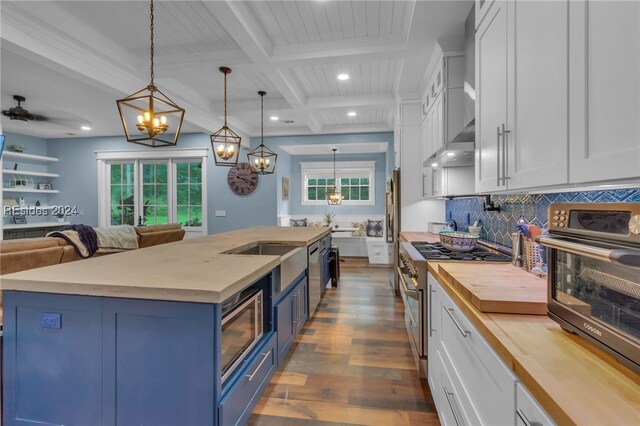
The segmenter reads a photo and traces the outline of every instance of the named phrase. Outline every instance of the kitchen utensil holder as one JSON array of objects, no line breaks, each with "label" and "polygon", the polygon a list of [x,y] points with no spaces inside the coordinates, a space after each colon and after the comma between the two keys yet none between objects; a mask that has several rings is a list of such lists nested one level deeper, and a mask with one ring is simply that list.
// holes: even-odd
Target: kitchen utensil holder
[{"label": "kitchen utensil holder", "polygon": [[542,263],[540,255],[540,244],[537,243],[531,240],[525,239],[523,244],[524,260],[524,266],[529,273],[538,263]]}]

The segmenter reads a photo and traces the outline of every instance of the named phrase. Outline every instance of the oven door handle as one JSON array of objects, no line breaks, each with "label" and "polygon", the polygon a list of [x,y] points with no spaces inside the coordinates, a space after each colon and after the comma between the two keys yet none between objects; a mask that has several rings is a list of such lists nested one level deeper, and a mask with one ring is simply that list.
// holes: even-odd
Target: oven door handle
[{"label": "oven door handle", "polygon": [[540,236],[535,240],[546,247],[561,250],[572,253],[581,255],[595,259],[632,267],[640,268],[640,251],[629,249],[605,249],[588,245],[568,241],[546,236]]},{"label": "oven door handle", "polygon": [[402,272],[401,268],[398,268],[398,275],[399,273],[400,282],[406,294],[413,299],[418,300],[419,300],[419,291],[415,289],[409,289],[406,282],[404,276],[406,275]]}]

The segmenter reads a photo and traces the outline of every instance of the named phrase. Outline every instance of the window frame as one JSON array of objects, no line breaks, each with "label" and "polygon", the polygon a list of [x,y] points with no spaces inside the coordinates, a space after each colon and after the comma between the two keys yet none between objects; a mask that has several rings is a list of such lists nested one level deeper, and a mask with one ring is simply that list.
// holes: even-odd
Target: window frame
[{"label": "window frame", "polygon": [[[371,206],[376,204],[376,183],[375,181],[376,161],[344,161],[335,163],[336,173],[336,186],[340,189],[340,179],[345,178],[352,178],[354,174],[363,173],[357,178],[369,178],[369,200],[343,200],[341,205],[360,206]],[[326,178],[333,178],[333,162],[328,161],[326,162],[300,162],[301,174],[301,205],[327,205],[327,200],[308,200],[308,179]]]},{"label": "window frame", "polygon": [[197,227],[189,226],[182,226],[190,234],[207,234],[207,168],[208,148],[199,149],[167,149],[160,151],[139,150],[121,151],[96,151],[98,182],[98,226],[111,226],[110,205],[110,164],[134,163],[134,218],[134,226],[137,225],[137,219],[142,213],[140,206],[140,201],[143,195],[142,178],[143,169],[142,164],[167,162],[167,176],[168,188],[167,192],[168,208],[168,223],[174,223],[177,218],[177,199],[176,164],[180,162],[199,161],[202,165],[202,225]]}]

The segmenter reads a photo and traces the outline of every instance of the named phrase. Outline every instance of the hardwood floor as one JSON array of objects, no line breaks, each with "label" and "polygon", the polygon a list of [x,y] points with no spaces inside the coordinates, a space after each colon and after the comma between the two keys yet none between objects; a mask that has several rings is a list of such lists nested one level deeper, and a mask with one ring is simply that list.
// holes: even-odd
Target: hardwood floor
[{"label": "hardwood floor", "polygon": [[403,305],[400,299],[395,297],[389,283],[391,276],[391,268],[370,266],[365,259],[349,258],[341,264],[341,276],[339,287],[327,290],[315,315],[305,326],[294,347],[273,378],[250,418],[248,425],[282,426],[317,425],[434,425],[440,424],[426,380],[418,378],[403,320]]}]

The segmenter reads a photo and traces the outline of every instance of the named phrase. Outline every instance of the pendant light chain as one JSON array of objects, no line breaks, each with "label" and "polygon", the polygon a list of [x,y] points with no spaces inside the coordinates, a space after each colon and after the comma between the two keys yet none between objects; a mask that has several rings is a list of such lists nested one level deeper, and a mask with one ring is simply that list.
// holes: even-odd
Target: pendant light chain
[{"label": "pendant light chain", "polygon": [[261,145],[264,145],[264,95],[261,94]]},{"label": "pendant light chain", "polygon": [[227,74],[225,71],[224,76],[224,127],[227,127]]},{"label": "pendant light chain", "polygon": [[151,85],[154,86],[154,1],[152,0],[150,2],[150,65]]}]

